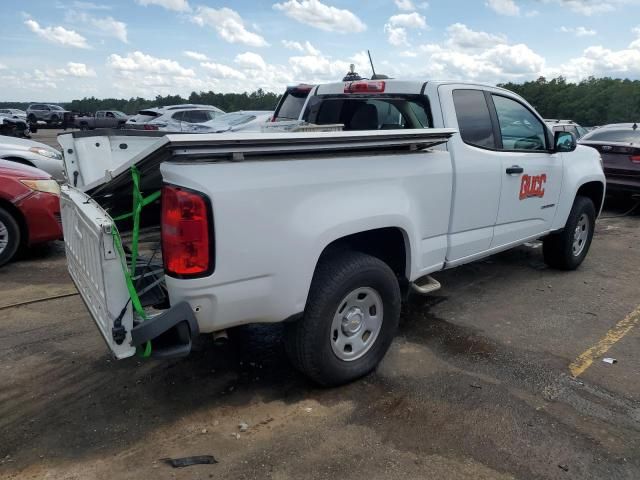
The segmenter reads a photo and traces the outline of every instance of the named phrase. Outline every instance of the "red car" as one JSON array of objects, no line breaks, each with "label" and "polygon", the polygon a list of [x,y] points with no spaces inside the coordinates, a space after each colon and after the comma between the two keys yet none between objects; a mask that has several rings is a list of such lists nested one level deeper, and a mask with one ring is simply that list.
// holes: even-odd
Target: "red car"
[{"label": "red car", "polygon": [[30,246],[43,243],[62,238],[59,196],[60,188],[57,182],[48,174],[41,170],[9,161],[0,160],[0,267],[8,262],[21,246]]}]

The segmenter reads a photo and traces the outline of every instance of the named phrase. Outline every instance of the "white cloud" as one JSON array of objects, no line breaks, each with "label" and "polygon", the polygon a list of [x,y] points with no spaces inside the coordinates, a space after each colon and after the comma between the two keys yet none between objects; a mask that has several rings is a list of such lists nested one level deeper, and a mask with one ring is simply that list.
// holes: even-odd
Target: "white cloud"
[{"label": "white cloud", "polygon": [[505,35],[492,34],[485,32],[472,30],[465,25],[460,23],[456,23],[451,25],[446,29],[448,37],[446,44],[453,48],[463,50],[474,50],[490,48],[498,44],[503,44],[507,42]]},{"label": "white cloud", "polygon": [[617,7],[627,2],[624,0],[545,0],[546,2],[553,1],[561,6],[569,8],[572,12],[587,16],[592,16],[598,14],[614,11]]},{"label": "white cloud", "polygon": [[340,9],[333,6],[327,5],[318,0],[288,0],[281,3],[274,3],[273,8],[296,20],[301,23],[326,31],[341,33],[346,33],[361,32],[366,30],[366,25],[353,13],[346,9]]},{"label": "white cloud", "polygon": [[394,2],[397,8],[402,11],[412,11],[416,9],[415,6],[411,0],[394,0]]},{"label": "white cloud", "polygon": [[116,70],[120,71],[165,74],[187,77],[191,77],[195,76],[195,72],[191,69],[184,68],[176,61],[168,59],[157,58],[139,51],[129,53],[124,57],[117,54],[111,54],[107,60],[107,65]]},{"label": "white cloud", "polygon": [[95,77],[97,76],[96,71],[92,69],[87,67],[87,65],[82,63],[68,62],[66,69],[58,69],[54,72],[59,75],[75,77],[80,78]]},{"label": "white cloud", "polygon": [[[517,81],[538,77],[545,68],[545,59],[524,44],[509,44],[505,36],[472,30],[463,24],[457,23],[447,27],[447,39],[441,44],[425,44],[411,50],[418,53],[416,61],[421,67],[410,69],[421,78],[441,78],[479,81],[494,84],[503,81]],[[401,56],[411,58],[410,52],[402,52]]]},{"label": "white cloud", "polygon": [[221,79],[246,79],[245,75],[241,72],[229,66],[222,64],[211,62],[204,62],[199,65],[209,71],[214,78]]},{"label": "white cloud", "polygon": [[406,29],[399,27],[394,27],[389,24],[384,24],[384,30],[387,35],[388,42],[394,46],[408,46],[407,35]]},{"label": "white cloud", "polygon": [[424,16],[416,12],[406,14],[399,14],[391,16],[388,23],[394,26],[398,27],[413,28],[422,29],[426,28],[426,20]]},{"label": "white cloud", "polygon": [[66,17],[70,22],[83,24],[91,26],[94,30],[98,31],[107,36],[113,37],[125,43],[128,43],[127,32],[127,27],[126,23],[116,20],[110,16],[106,17],[95,17],[84,12],[80,12],[70,11]]},{"label": "white cloud", "polygon": [[312,45],[309,41],[305,41],[304,44],[299,42],[295,41],[282,40],[283,46],[288,49],[310,54],[311,55],[319,55],[320,51]]},{"label": "white cloud", "polygon": [[0,64],[0,70],[4,70],[9,68],[5,65],[1,63]]},{"label": "white cloud", "polygon": [[72,30],[68,30],[61,26],[49,27],[41,27],[38,22],[32,19],[28,19],[23,23],[32,31],[42,38],[50,42],[65,46],[69,46],[86,49],[90,48],[86,41],[85,37]]},{"label": "white cloud", "polygon": [[234,62],[242,67],[252,70],[265,70],[267,67],[267,65],[263,58],[258,54],[251,52],[244,52],[246,53],[239,54],[235,57]]},{"label": "white cloud", "polygon": [[190,6],[187,0],[136,0],[138,4],[145,6],[151,5],[155,5],[160,6],[168,10],[176,11],[181,12],[186,12],[191,10]]},{"label": "white cloud", "polygon": [[520,13],[520,9],[514,0],[488,0],[485,5],[493,10],[497,13],[501,15],[512,16],[518,16]]},{"label": "white cloud", "polygon": [[239,43],[254,47],[261,47],[269,45],[261,35],[249,31],[245,26],[242,17],[235,11],[225,7],[218,9],[203,6],[199,6],[196,12],[190,19],[199,26],[209,26],[215,30],[220,38],[230,43]]},{"label": "white cloud", "polygon": [[96,4],[92,2],[82,1],[75,0],[72,5],[74,8],[88,10],[111,10],[112,7],[108,5]]},{"label": "white cloud", "polygon": [[413,12],[408,14],[399,14],[391,16],[388,21],[384,26],[384,30],[387,35],[388,42],[392,45],[396,46],[409,45],[408,38],[407,29],[425,29],[427,26],[425,17],[417,12]]},{"label": "white cloud", "polygon": [[569,33],[574,35],[578,37],[591,36],[596,35],[597,31],[593,29],[589,29],[583,26],[579,26],[574,28],[570,27],[561,26],[559,30],[564,33]]},{"label": "white cloud", "polygon": [[208,58],[205,54],[198,52],[186,50],[182,53],[187,57],[192,59],[203,62],[208,60]]},{"label": "white cloud", "polygon": [[584,50],[582,56],[575,58],[563,63],[563,67],[556,69],[549,69],[546,75],[551,76],[563,75],[566,78],[572,81],[578,81],[593,76],[599,77],[606,76],[627,78],[631,77],[640,78],[640,48],[631,48],[619,50],[613,50],[600,46],[591,46]]}]

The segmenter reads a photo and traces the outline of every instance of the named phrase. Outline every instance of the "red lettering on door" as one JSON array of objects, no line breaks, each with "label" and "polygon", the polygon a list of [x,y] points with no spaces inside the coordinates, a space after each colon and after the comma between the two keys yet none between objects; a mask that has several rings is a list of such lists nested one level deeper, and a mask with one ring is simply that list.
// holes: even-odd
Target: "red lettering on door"
[{"label": "red lettering on door", "polygon": [[545,192],[544,185],[547,180],[546,174],[531,176],[524,174],[521,179],[521,185],[519,195],[519,199],[522,200],[534,197],[543,198]]}]

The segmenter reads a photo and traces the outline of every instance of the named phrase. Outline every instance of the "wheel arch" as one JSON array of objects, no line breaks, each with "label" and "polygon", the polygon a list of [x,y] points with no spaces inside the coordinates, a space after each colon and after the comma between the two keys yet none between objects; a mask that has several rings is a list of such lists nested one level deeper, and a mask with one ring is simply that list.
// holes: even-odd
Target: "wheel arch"
[{"label": "wheel arch", "polygon": [[396,226],[388,226],[353,233],[336,238],[326,245],[318,257],[314,267],[314,276],[321,260],[325,257],[340,251],[349,250],[359,251],[377,258],[383,261],[391,268],[398,278],[403,289],[408,286],[411,267],[411,247],[408,233],[403,228]]},{"label": "wheel arch", "polygon": [[585,183],[579,187],[576,193],[576,197],[579,196],[583,196],[591,199],[598,215],[601,210],[603,205],[605,192],[605,187],[603,183],[599,181],[592,181]]},{"label": "wheel arch", "polygon": [[16,221],[20,229],[20,249],[28,244],[29,232],[26,220],[24,216],[20,210],[12,203],[6,199],[0,198],[0,207],[8,212]]}]

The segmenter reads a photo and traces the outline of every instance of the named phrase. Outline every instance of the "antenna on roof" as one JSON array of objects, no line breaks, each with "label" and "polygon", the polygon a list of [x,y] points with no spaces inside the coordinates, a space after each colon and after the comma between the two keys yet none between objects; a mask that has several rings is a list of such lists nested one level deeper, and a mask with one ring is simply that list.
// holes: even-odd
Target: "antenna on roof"
[{"label": "antenna on roof", "polygon": [[386,75],[382,74],[376,74],[374,66],[371,55],[369,50],[367,50],[367,52],[369,59],[372,71],[373,76],[372,74],[371,80],[387,79],[390,78]]},{"label": "antenna on roof", "polygon": [[371,56],[370,52],[368,49],[367,52],[371,67],[373,76],[372,75],[372,79],[375,79],[376,75],[376,74],[373,62]]}]

